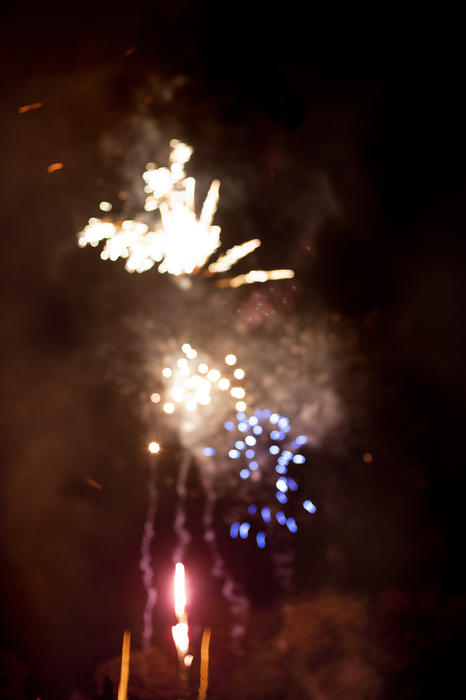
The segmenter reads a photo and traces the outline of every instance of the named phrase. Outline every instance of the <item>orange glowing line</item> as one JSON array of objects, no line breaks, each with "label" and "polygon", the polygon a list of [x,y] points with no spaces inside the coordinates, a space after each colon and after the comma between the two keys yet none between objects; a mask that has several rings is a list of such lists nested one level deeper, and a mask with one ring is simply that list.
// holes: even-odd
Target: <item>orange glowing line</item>
[{"label": "orange glowing line", "polygon": [[121,662],[120,681],[118,689],[118,700],[127,700],[127,693],[129,674],[130,646],[130,631],[125,631],[123,636],[122,653]]},{"label": "orange glowing line", "polygon": [[38,103],[34,103],[27,105],[22,106],[18,108],[19,115],[20,114],[22,114],[32,110],[35,110],[40,108],[44,105],[43,104],[42,102],[36,102]]},{"label": "orange glowing line", "polygon": [[209,647],[211,632],[210,628],[205,628],[203,634],[201,644],[200,680],[198,695],[198,700],[205,700],[207,694],[208,682],[209,656]]},{"label": "orange glowing line", "polygon": [[63,163],[57,162],[58,163],[54,163],[48,166],[47,171],[49,173],[51,173],[57,170],[59,170],[63,168]]}]

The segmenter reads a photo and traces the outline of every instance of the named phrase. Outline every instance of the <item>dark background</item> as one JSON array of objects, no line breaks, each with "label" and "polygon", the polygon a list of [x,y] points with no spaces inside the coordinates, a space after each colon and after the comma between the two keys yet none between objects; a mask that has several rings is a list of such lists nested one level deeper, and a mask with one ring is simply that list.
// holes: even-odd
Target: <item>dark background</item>
[{"label": "dark background", "polygon": [[[206,182],[213,177],[241,184],[219,212],[225,245],[261,234],[260,267],[293,266],[302,288],[295,311],[350,331],[357,339],[366,366],[364,389],[355,392],[352,377],[341,375],[337,393],[351,395],[355,414],[348,412],[341,449],[332,450],[333,434],[315,449],[316,489],[328,507],[306,541],[297,544],[296,587],[303,594],[325,587],[369,597],[393,585],[415,597],[429,591],[438,610],[464,595],[465,572],[462,532],[464,505],[464,346],[465,168],[464,51],[452,17],[408,17],[401,11],[366,14],[287,3],[275,11],[266,4],[158,3],[55,7],[22,5],[5,11],[2,29],[3,280],[2,351],[3,396],[1,570],[3,632],[0,645],[26,665],[42,697],[66,697],[72,687],[87,686],[97,664],[118,652],[122,628],[138,629],[144,599],[138,568],[138,550],[145,510],[145,424],[135,398],[144,390],[138,368],[141,352],[126,321],[136,307],[142,318],[158,300],[172,299],[171,281],[154,275],[129,276],[120,264],[101,263],[93,250],[79,251],[74,238],[101,199],[111,199],[119,189],[130,189],[153,148],[176,136],[194,145],[193,169]],[[436,629],[432,632],[406,697],[426,697],[454,685],[463,640]],[[267,570],[254,569],[228,548],[224,551],[255,602],[260,601]],[[160,586],[167,579],[173,533],[159,544]],[[337,206],[323,204],[312,176],[323,172]],[[172,98],[162,99],[163,88],[184,75]],[[19,106],[41,101],[43,108],[19,115]],[[105,485],[101,492],[83,482],[88,475]],[[165,521],[168,529],[173,516],[167,490]],[[62,161],[63,169],[49,175],[47,166]],[[129,389],[122,392],[120,376],[127,372]],[[370,466],[360,458],[367,451],[375,456]],[[96,347],[110,347],[103,362]],[[272,588],[266,604],[272,606],[277,592]],[[317,208],[320,224],[309,223]],[[176,464],[175,448],[165,459]],[[197,505],[191,507],[194,528]]]}]

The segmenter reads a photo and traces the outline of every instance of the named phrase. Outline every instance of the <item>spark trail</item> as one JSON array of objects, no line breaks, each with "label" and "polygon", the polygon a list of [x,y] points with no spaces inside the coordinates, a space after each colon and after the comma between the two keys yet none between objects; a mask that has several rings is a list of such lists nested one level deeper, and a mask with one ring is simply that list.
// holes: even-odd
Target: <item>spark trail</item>
[{"label": "spark trail", "polygon": [[152,456],[149,463],[148,490],[148,504],[141,545],[140,569],[143,575],[143,583],[146,593],[146,602],[143,614],[143,627],[142,642],[143,648],[147,648],[151,644],[153,629],[153,610],[157,600],[157,591],[154,585],[154,571],[152,565],[152,556],[151,547],[155,534],[154,522],[157,506],[156,469],[156,457],[161,447],[155,442],[150,442],[148,449]]}]

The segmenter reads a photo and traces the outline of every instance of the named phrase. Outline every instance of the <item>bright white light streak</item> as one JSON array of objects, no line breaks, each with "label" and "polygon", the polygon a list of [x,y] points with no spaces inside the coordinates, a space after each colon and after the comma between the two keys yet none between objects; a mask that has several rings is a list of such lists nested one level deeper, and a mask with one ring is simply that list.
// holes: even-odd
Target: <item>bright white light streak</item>
[{"label": "bright white light streak", "polygon": [[176,616],[180,620],[184,620],[186,613],[186,601],[187,603],[186,594],[185,567],[181,562],[177,562],[175,566],[174,585],[174,608]]},{"label": "bright white light streak", "polygon": [[219,280],[215,283],[218,287],[231,287],[236,288],[246,284],[263,283],[271,280],[292,279],[295,275],[294,271],[289,269],[278,269],[269,271],[259,270],[253,270],[245,274],[239,275],[235,277]]},{"label": "bright white light streak", "polygon": [[240,245],[234,246],[207,267],[210,274],[215,274],[225,272],[231,269],[234,264],[244,257],[248,255],[261,245],[261,241],[258,239],[252,239]]}]

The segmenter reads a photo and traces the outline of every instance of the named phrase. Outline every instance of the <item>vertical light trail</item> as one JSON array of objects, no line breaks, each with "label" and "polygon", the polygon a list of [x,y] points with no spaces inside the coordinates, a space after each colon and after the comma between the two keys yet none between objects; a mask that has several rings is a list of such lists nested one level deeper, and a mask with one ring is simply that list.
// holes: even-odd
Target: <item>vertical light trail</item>
[{"label": "vertical light trail", "polygon": [[208,684],[209,654],[209,648],[211,632],[210,628],[204,628],[201,644],[200,674],[200,681],[198,695],[198,700],[205,700],[207,694]]},{"label": "vertical light trail", "polygon": [[186,450],[183,455],[178,474],[177,485],[177,498],[174,528],[177,538],[177,544],[173,556],[173,563],[181,561],[184,557],[187,545],[190,541],[191,537],[185,526],[186,520],[186,514],[185,510],[186,500],[186,483],[191,461],[191,454]]},{"label": "vertical light trail", "polygon": [[152,556],[151,547],[153,539],[155,535],[154,522],[157,506],[156,469],[157,459],[157,455],[160,449],[158,443],[150,442],[148,449],[151,454],[149,466],[148,487],[148,505],[141,544],[141,555],[139,567],[143,574],[143,583],[146,593],[146,602],[143,615],[143,623],[142,644],[143,648],[147,648],[151,644],[153,629],[153,610],[157,600],[157,591],[154,585],[154,573],[152,565]]},{"label": "vertical light trail", "polygon": [[130,631],[125,631],[123,636],[122,653],[120,677],[120,681],[118,691],[118,700],[127,700],[127,694],[129,675],[130,644]]},{"label": "vertical light trail", "polygon": [[206,496],[206,501],[203,514],[204,538],[208,544],[214,564],[212,571],[213,576],[222,582],[222,594],[229,604],[231,612],[236,621],[231,631],[231,635],[233,638],[242,636],[245,629],[246,618],[249,607],[248,599],[238,591],[238,587],[235,583],[225,564],[224,560],[220,552],[214,526],[214,519],[213,515],[216,499],[215,492],[208,476],[204,474],[203,479],[203,485]]}]

